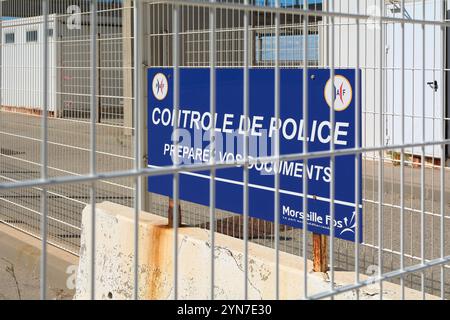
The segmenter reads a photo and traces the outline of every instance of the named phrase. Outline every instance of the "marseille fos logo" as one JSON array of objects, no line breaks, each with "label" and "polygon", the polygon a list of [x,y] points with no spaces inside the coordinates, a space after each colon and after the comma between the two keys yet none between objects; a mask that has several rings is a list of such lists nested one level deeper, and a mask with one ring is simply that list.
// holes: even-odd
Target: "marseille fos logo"
[{"label": "marseille fos logo", "polygon": [[165,99],[168,93],[169,86],[168,81],[165,75],[161,73],[157,73],[153,78],[152,87],[153,94],[156,99],[160,101]]},{"label": "marseille fos logo", "polygon": [[339,75],[335,75],[334,84],[334,89],[331,83],[331,78],[327,81],[324,92],[325,99],[330,108],[333,106],[333,89],[335,90],[335,94],[334,107],[335,111],[343,111],[347,109],[351,103],[353,94],[351,85],[348,79],[343,76]]}]

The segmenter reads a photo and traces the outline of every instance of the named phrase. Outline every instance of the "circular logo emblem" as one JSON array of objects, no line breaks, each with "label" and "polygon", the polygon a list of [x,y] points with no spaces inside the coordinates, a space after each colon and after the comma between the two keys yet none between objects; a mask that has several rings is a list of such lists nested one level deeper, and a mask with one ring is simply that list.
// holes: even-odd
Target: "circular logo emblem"
[{"label": "circular logo emblem", "polygon": [[348,79],[343,76],[339,75],[335,75],[334,84],[334,87],[330,78],[325,86],[324,93],[325,99],[330,108],[333,106],[333,90],[335,94],[334,98],[334,107],[335,111],[343,111],[347,109],[351,103],[353,94],[351,85]]},{"label": "circular logo emblem", "polygon": [[168,81],[165,75],[161,73],[157,73],[153,78],[152,87],[153,94],[156,99],[160,101],[165,99],[168,93],[169,87]]}]

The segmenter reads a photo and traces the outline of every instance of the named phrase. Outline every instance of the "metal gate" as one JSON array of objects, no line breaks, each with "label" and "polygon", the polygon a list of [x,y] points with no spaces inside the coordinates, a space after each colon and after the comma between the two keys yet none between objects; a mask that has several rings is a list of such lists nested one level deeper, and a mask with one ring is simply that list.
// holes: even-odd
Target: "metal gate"
[{"label": "metal gate", "polygon": [[[210,0],[126,1],[29,1],[3,2],[2,11],[16,9],[15,17],[39,16],[35,22],[46,30],[54,23],[53,32],[30,48],[32,36],[27,26],[23,42],[13,43],[18,37],[15,24],[31,25],[17,19],[2,19],[1,146],[1,221],[41,237],[43,242],[42,280],[45,285],[45,245],[47,241],[74,252],[79,244],[80,213],[84,205],[105,199],[134,207],[136,220],[142,208],[157,214],[167,215],[168,198],[146,194],[146,177],[173,173],[175,186],[179,186],[179,173],[210,170],[213,177],[216,170],[229,167],[230,163],[213,162],[204,165],[146,169],[146,132],[146,67],[173,67],[175,78],[174,100],[176,109],[180,89],[176,81],[181,67],[209,68],[212,76],[217,68],[239,67],[244,69],[244,83],[248,83],[248,69],[272,67],[278,75],[281,68],[296,68],[305,71],[320,68],[328,68],[332,79],[337,68],[361,70],[361,87],[356,80],[355,97],[362,115],[362,141],[357,141],[358,148],[343,151],[331,150],[322,154],[334,160],[342,155],[354,155],[357,164],[362,154],[363,190],[356,186],[355,199],[363,195],[363,220],[356,220],[356,229],[363,225],[363,243],[357,244],[329,237],[330,288],[327,292],[303,298],[327,298],[379,282],[379,297],[383,298],[383,281],[390,281],[444,298],[450,296],[449,259],[448,253],[449,195],[447,157],[448,135],[446,34],[449,23],[446,16],[447,1],[323,0]],[[244,215],[238,219],[234,213],[216,210],[214,206],[215,190],[213,181],[210,188],[211,206],[205,207],[181,201],[183,222],[272,247],[276,257],[281,250],[311,259],[311,232],[248,218],[248,179],[244,189]],[[334,272],[339,269],[355,271],[354,283],[337,289],[334,285]],[[26,92],[33,92],[38,98],[37,108],[30,99],[23,105],[7,105],[7,94],[18,100]],[[29,70],[36,80],[6,79],[3,71]],[[290,158],[306,161],[319,155],[306,151]],[[20,52],[29,50],[35,55],[18,64]],[[173,195],[176,226],[179,195],[176,187]],[[277,161],[287,156],[278,150],[267,159]],[[274,101],[274,113],[279,114],[279,94]],[[360,273],[374,276],[369,280],[360,280]],[[330,121],[334,123],[335,111],[330,107]],[[274,77],[274,87],[279,88],[279,76]],[[7,51],[13,49],[12,58],[7,59]],[[246,160],[238,164],[245,165],[257,160]],[[248,100],[242,114],[248,114]],[[136,253],[138,247],[136,226],[135,235]],[[174,279],[175,297],[178,283]],[[335,192],[332,177],[331,194]],[[273,209],[276,218],[279,206]]]}]

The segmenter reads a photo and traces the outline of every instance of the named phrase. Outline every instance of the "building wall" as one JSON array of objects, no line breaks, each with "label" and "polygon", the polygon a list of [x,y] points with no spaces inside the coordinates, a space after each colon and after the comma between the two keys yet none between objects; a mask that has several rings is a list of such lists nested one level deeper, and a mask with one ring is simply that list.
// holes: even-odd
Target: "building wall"
[{"label": "building wall", "polygon": [[[1,105],[4,107],[13,107],[42,110],[42,86],[43,68],[42,64],[43,54],[42,49],[43,21],[42,17],[34,17],[32,18],[21,18],[12,20],[4,21],[2,26],[1,75],[2,88],[1,95]],[[57,107],[56,98],[57,79],[56,56],[56,43],[54,40],[57,33],[54,29],[54,25],[53,17],[49,17],[49,28],[53,29],[53,36],[49,37],[49,98],[48,111],[55,111]],[[37,42],[26,42],[26,31],[38,31],[38,38]],[[5,44],[5,35],[8,33],[15,33],[15,42],[10,44]]]},{"label": "building wall", "polygon": [[[427,25],[424,30],[420,25],[406,24],[405,29],[405,97],[405,143],[414,143],[421,142],[424,136],[426,141],[444,140],[442,133],[442,120],[445,116],[442,107],[442,96],[445,92],[445,87],[441,80],[441,70],[444,66],[443,57],[443,34],[441,28]],[[401,93],[401,75],[402,53],[401,49],[402,33],[400,24],[389,24],[386,28],[386,102],[386,143],[391,144],[401,144],[401,108],[402,104]],[[427,0],[423,11],[422,2],[412,2],[405,5],[406,14],[410,16],[415,15],[418,19],[425,12],[425,20],[440,20],[443,8],[441,1],[433,1]],[[424,153],[428,156],[441,157],[441,148],[437,146],[427,146]],[[421,148],[408,148],[407,152],[415,154],[421,154]],[[435,90],[427,83],[436,81],[439,87]],[[393,13],[389,10],[388,15],[393,17]],[[425,117],[423,126],[423,113]]]},{"label": "building wall", "polygon": [[[401,144],[401,96],[401,67],[402,63],[401,40],[401,23],[385,23],[381,28],[375,16],[381,13],[380,0],[359,1],[359,13],[374,17],[366,20],[360,20],[359,39],[359,66],[362,72],[361,86],[362,120],[362,142],[364,147]],[[442,135],[442,123],[445,116],[442,111],[441,95],[444,94],[444,84],[435,92],[425,83],[441,78],[440,71],[443,66],[443,40],[440,28],[427,25],[425,31],[425,44],[422,39],[421,25],[405,24],[405,143],[422,143],[422,131],[425,130],[425,141],[436,141],[446,139]],[[322,37],[323,41],[322,45],[327,56],[326,64],[331,65],[331,54],[333,54],[335,67],[356,68],[357,28],[355,19],[336,18],[334,32],[334,48],[329,41],[331,29]],[[441,20],[442,3],[439,1],[425,0],[425,19],[430,20]],[[357,0],[335,0],[334,11],[357,13]],[[422,1],[405,1],[407,16],[417,19],[422,19]],[[390,2],[385,1],[385,15],[400,18],[400,12]],[[438,158],[441,154],[441,147],[426,146],[425,151],[426,156]],[[425,128],[422,123],[422,100],[425,93]],[[424,80],[422,74],[423,64],[422,59],[424,47],[426,56],[425,69],[427,69]],[[421,154],[420,148],[406,149],[406,153]],[[383,55],[383,72],[380,71],[380,54]],[[380,46],[380,35],[383,31],[383,44]],[[381,75],[383,79],[382,85],[380,79]],[[379,119],[383,113],[383,120]]]},{"label": "building wall", "polygon": [[[90,118],[90,34],[89,15],[83,15],[80,28],[69,28],[67,24],[67,17],[58,17],[49,15],[49,28],[53,29],[53,34],[49,39],[49,100],[48,111],[55,111],[57,116],[61,117]],[[4,21],[2,31],[2,106],[16,108],[36,110],[42,110],[42,47],[43,21],[42,17],[32,17],[30,18],[20,18]],[[100,68],[98,79],[99,106],[102,110],[103,117],[117,117],[122,114],[123,104],[119,101],[123,94],[122,72],[122,62],[120,58],[122,51],[122,41],[120,19],[113,17],[99,17],[97,63]],[[26,42],[26,32],[31,30],[38,30],[38,42]],[[5,44],[5,35],[12,32],[15,34],[15,43]]]}]

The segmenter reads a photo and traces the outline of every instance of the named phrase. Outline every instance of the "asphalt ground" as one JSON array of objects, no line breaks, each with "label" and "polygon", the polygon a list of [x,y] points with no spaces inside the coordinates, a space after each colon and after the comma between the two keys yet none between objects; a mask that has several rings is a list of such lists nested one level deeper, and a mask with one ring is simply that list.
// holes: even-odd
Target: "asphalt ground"
[{"label": "asphalt ground", "polygon": [[[0,300],[33,300],[40,299],[40,292],[41,288],[40,279],[40,267],[41,243],[38,239],[0,223]],[[72,299],[75,292],[75,279],[78,261],[77,257],[55,247],[49,246],[47,260],[47,299],[62,300]]]},{"label": "asphalt ground", "polygon": [[[384,200],[382,220],[378,222],[378,162],[368,159],[363,162],[363,242],[360,246],[359,271],[366,274],[371,273],[378,264],[380,254],[377,228],[382,227],[383,249],[381,253],[384,272],[392,271],[400,267],[401,234],[400,229],[400,204],[401,194],[400,167],[389,161],[383,163],[384,174],[383,178]],[[403,233],[405,249],[405,266],[421,263],[422,251],[426,260],[440,257],[440,226],[442,217],[440,207],[440,168],[426,167],[424,189],[424,232],[422,238],[421,169],[407,164],[405,169],[404,200],[406,209],[404,213],[405,228]],[[0,182],[10,182],[40,177],[40,117],[4,112],[0,112]],[[79,248],[81,221],[81,211],[90,201],[90,185],[85,184],[53,186],[49,190],[49,238],[52,243],[77,255]],[[62,119],[50,119],[49,124],[49,176],[58,176],[89,173],[89,123]],[[34,234],[39,234],[40,202],[40,189],[4,191],[0,194],[0,220],[19,229]],[[115,126],[101,125],[97,127],[98,160],[97,164],[99,173],[133,168],[132,136],[125,129]],[[133,206],[133,179],[119,179],[114,181],[97,183],[97,202],[110,201],[129,206]],[[355,270],[355,244],[336,239],[333,266],[343,270]],[[281,250],[302,256],[302,231],[283,226],[280,239]],[[182,202],[183,221],[191,225],[200,225],[209,220],[209,208]],[[440,268],[436,267],[425,272],[425,288],[428,293],[439,294]],[[445,169],[445,213],[444,224],[445,230],[450,230],[450,170]],[[167,198],[153,195],[151,212],[162,215],[167,215]],[[274,246],[273,231],[268,227],[251,240],[270,247]],[[406,285],[421,290],[421,274],[406,276]],[[446,295],[450,298],[450,269],[445,273]],[[450,231],[444,237],[445,254],[450,255]],[[229,217],[229,213],[218,211],[218,219]]]}]

